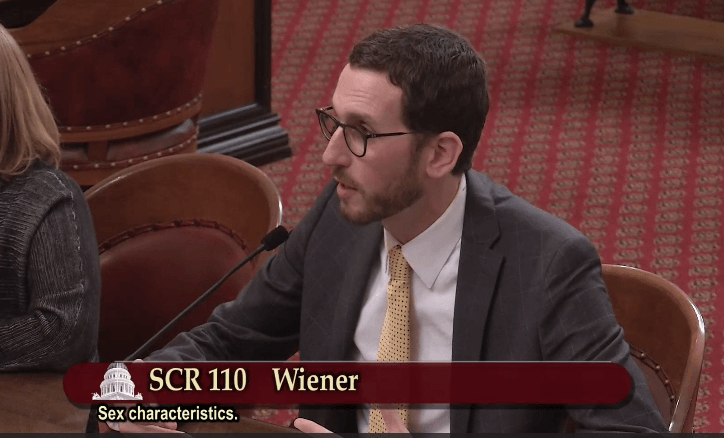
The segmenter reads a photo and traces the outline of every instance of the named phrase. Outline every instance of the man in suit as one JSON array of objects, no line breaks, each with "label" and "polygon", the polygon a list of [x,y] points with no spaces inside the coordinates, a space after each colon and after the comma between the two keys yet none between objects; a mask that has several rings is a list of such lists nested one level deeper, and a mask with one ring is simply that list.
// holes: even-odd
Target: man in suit
[{"label": "man in suit", "polygon": [[[329,143],[322,157],[334,178],[279,251],[233,302],[219,306],[206,324],[181,335],[146,360],[155,361],[240,360],[284,360],[299,349],[302,361],[377,360],[381,353],[393,299],[388,286],[398,271],[406,271],[409,338],[405,342],[408,361],[612,361],[627,367],[635,385],[630,402],[614,409],[501,409],[473,406],[448,409],[408,409],[407,427],[411,432],[561,432],[570,414],[579,430],[647,432],[667,430],[640,371],[631,359],[602,280],[600,260],[592,244],[572,226],[532,206],[470,167],[489,107],[485,64],[463,37],[437,26],[420,25],[378,31],[356,45],[340,77],[329,108],[317,110],[321,128]],[[308,431],[318,431],[316,424],[334,432],[368,432],[373,414],[368,407],[331,409],[301,409],[300,416],[312,421],[294,423]],[[395,417],[386,412],[388,430],[401,431]]]}]

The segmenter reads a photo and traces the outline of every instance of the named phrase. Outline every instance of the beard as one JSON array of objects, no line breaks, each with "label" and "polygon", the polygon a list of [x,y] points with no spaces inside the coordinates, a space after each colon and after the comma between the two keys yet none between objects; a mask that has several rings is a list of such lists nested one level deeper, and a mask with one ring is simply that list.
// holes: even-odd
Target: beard
[{"label": "beard", "polygon": [[[414,153],[407,168],[403,172],[402,176],[389,185],[389,189],[382,193],[368,193],[356,184],[345,184],[357,189],[356,195],[361,198],[362,208],[354,209],[347,201],[340,199],[339,212],[344,219],[356,225],[366,225],[392,216],[409,207],[422,197],[423,193],[422,185],[416,171],[419,160],[419,153]],[[347,179],[339,172],[333,171],[335,178],[344,183]]]}]

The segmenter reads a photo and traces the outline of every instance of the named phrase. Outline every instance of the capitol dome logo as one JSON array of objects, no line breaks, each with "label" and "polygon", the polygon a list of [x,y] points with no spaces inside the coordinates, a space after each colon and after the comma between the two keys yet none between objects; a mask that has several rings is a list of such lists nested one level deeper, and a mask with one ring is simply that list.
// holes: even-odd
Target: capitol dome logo
[{"label": "capitol dome logo", "polygon": [[104,375],[104,379],[100,386],[101,390],[101,394],[95,393],[93,395],[92,400],[143,400],[142,394],[138,393],[134,395],[135,384],[132,382],[130,374],[126,366],[120,362],[113,362],[108,368]]}]

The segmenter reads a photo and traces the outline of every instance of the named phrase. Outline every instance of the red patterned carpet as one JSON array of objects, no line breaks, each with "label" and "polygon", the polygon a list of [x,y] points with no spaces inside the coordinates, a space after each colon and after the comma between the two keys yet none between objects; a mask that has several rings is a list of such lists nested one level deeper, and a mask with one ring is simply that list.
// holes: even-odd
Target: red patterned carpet
[{"label": "red patterned carpet", "polygon": [[[723,278],[719,268],[722,251],[722,167],[724,160],[724,65],[656,52],[614,47],[553,33],[555,24],[578,17],[584,0],[312,0],[274,0],[273,5],[273,105],[289,135],[294,157],[263,167],[282,192],[285,224],[294,226],[308,210],[330,176],[320,160],[325,144],[312,109],[329,104],[338,76],[354,43],[375,28],[426,21],[446,25],[467,37],[488,62],[492,104],[474,166],[530,202],[561,217],[584,232],[596,245],[604,262],[630,265],[657,273],[686,290],[702,312],[707,326],[706,358],[700,386],[695,425],[697,432],[724,432],[724,356],[721,327],[716,313],[724,304],[716,295]],[[724,3],[720,0],[630,0],[633,7],[724,22]],[[257,415],[279,423],[289,423],[289,413],[265,411]],[[612,7],[615,0],[599,0],[596,8]]]}]

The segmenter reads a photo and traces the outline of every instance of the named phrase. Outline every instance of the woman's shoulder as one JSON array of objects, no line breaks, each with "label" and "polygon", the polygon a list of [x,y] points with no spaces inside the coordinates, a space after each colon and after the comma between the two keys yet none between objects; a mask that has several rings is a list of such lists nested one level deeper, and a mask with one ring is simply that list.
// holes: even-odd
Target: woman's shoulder
[{"label": "woman's shoulder", "polygon": [[0,188],[0,204],[8,213],[15,211],[23,215],[42,216],[55,205],[61,202],[70,202],[75,204],[84,202],[83,193],[75,181],[62,171],[42,162],[36,162],[24,173],[13,178]]},{"label": "woman's shoulder", "polygon": [[42,200],[53,203],[63,198],[72,198],[83,195],[82,191],[75,181],[62,171],[41,161],[38,161],[22,174],[15,177],[3,188],[3,191],[9,191],[19,194],[24,193],[32,196],[32,198],[38,201]]}]

